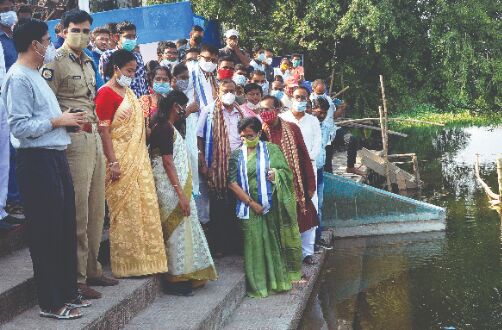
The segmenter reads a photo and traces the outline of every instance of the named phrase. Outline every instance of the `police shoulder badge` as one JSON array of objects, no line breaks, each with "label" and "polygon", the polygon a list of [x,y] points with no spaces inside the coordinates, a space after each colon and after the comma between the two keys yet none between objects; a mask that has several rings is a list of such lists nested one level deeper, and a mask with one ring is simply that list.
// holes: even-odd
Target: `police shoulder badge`
[{"label": "police shoulder badge", "polygon": [[53,78],[54,70],[48,68],[44,68],[42,71],[42,76],[45,80],[49,81],[52,81]]}]

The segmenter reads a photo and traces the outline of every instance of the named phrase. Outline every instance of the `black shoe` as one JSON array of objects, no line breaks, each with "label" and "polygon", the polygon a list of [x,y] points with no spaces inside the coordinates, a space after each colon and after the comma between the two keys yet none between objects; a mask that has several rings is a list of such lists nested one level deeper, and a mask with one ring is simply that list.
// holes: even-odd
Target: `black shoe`
[{"label": "black shoe", "polygon": [[17,217],[11,216],[13,215],[8,215],[8,216],[2,219],[2,220],[11,225],[19,225],[24,224],[26,223],[26,219],[22,219]]},{"label": "black shoe", "polygon": [[12,225],[8,223],[2,219],[1,221],[0,219],[0,232],[7,232],[13,230],[17,227],[19,226],[15,225]]},{"label": "black shoe", "polygon": [[333,249],[332,245],[327,243],[324,239],[321,238],[320,240],[316,241],[316,243],[315,244],[319,246],[319,247],[327,250],[331,250]]},{"label": "black shoe", "polygon": [[180,296],[189,297],[194,295],[193,291],[192,282],[190,281],[183,281],[185,282],[170,283],[166,283],[164,293]]}]

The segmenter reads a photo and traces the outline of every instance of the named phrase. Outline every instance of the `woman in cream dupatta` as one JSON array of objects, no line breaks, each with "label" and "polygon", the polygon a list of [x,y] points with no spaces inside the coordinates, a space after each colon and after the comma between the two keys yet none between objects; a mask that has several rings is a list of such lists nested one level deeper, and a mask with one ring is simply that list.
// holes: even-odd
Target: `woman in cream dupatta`
[{"label": "woman in cream dupatta", "polygon": [[172,91],[165,98],[161,98],[156,116],[152,117],[152,132],[150,140],[152,167],[156,185],[166,249],[169,261],[167,279],[170,291],[176,294],[191,295],[192,289],[204,284],[208,280],[215,280],[217,277],[214,265],[205,236],[198,218],[196,205],[192,193],[192,181],[186,144],[181,135],[174,127],[174,123],[183,118],[188,99],[182,92]]},{"label": "woman in cream dupatta", "polygon": [[110,213],[110,248],[112,272],[117,277],[139,276],[167,272],[166,254],[164,249],[160,216],[154,182],[146,146],[146,129],[143,114],[138,100],[129,87],[131,79],[136,70],[136,62],[131,52],[119,50],[112,55],[108,69],[112,79],[100,89],[96,98],[96,111],[99,118],[104,150],[108,161],[106,187],[105,193]]}]

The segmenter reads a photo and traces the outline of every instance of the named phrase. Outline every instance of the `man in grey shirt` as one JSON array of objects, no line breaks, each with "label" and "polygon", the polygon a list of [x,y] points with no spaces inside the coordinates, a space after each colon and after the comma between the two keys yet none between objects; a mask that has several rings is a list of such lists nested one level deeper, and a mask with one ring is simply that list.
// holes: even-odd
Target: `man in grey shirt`
[{"label": "man in grey shirt", "polygon": [[35,282],[42,316],[60,319],[74,319],[82,316],[77,308],[90,305],[78,296],[76,274],[76,234],[74,189],[65,152],[67,146],[71,141],[65,127],[78,127],[85,123],[85,113],[62,113],[55,95],[37,70],[45,63],[54,59],[55,50],[50,40],[47,24],[35,19],[26,19],[19,22],[14,28],[13,37],[16,48],[19,54],[17,62],[11,67],[5,78],[2,88],[2,98],[7,109],[10,132],[19,142],[16,160],[17,175],[28,221],[28,243],[33,264]]}]

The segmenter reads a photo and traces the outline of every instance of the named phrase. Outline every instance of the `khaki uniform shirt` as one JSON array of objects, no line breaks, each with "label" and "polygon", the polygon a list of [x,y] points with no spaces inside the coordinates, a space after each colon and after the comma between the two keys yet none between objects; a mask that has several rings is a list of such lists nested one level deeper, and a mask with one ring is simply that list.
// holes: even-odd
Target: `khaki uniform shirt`
[{"label": "khaki uniform shirt", "polygon": [[62,111],[67,111],[74,108],[85,110],[87,113],[88,122],[92,123],[97,123],[97,117],[95,113],[95,105],[94,101],[96,93],[96,85],[95,72],[92,65],[93,60],[83,52],[78,56],[65,44],[57,50],[57,54],[54,61],[44,65],[41,71],[42,76],[56,95]]}]

